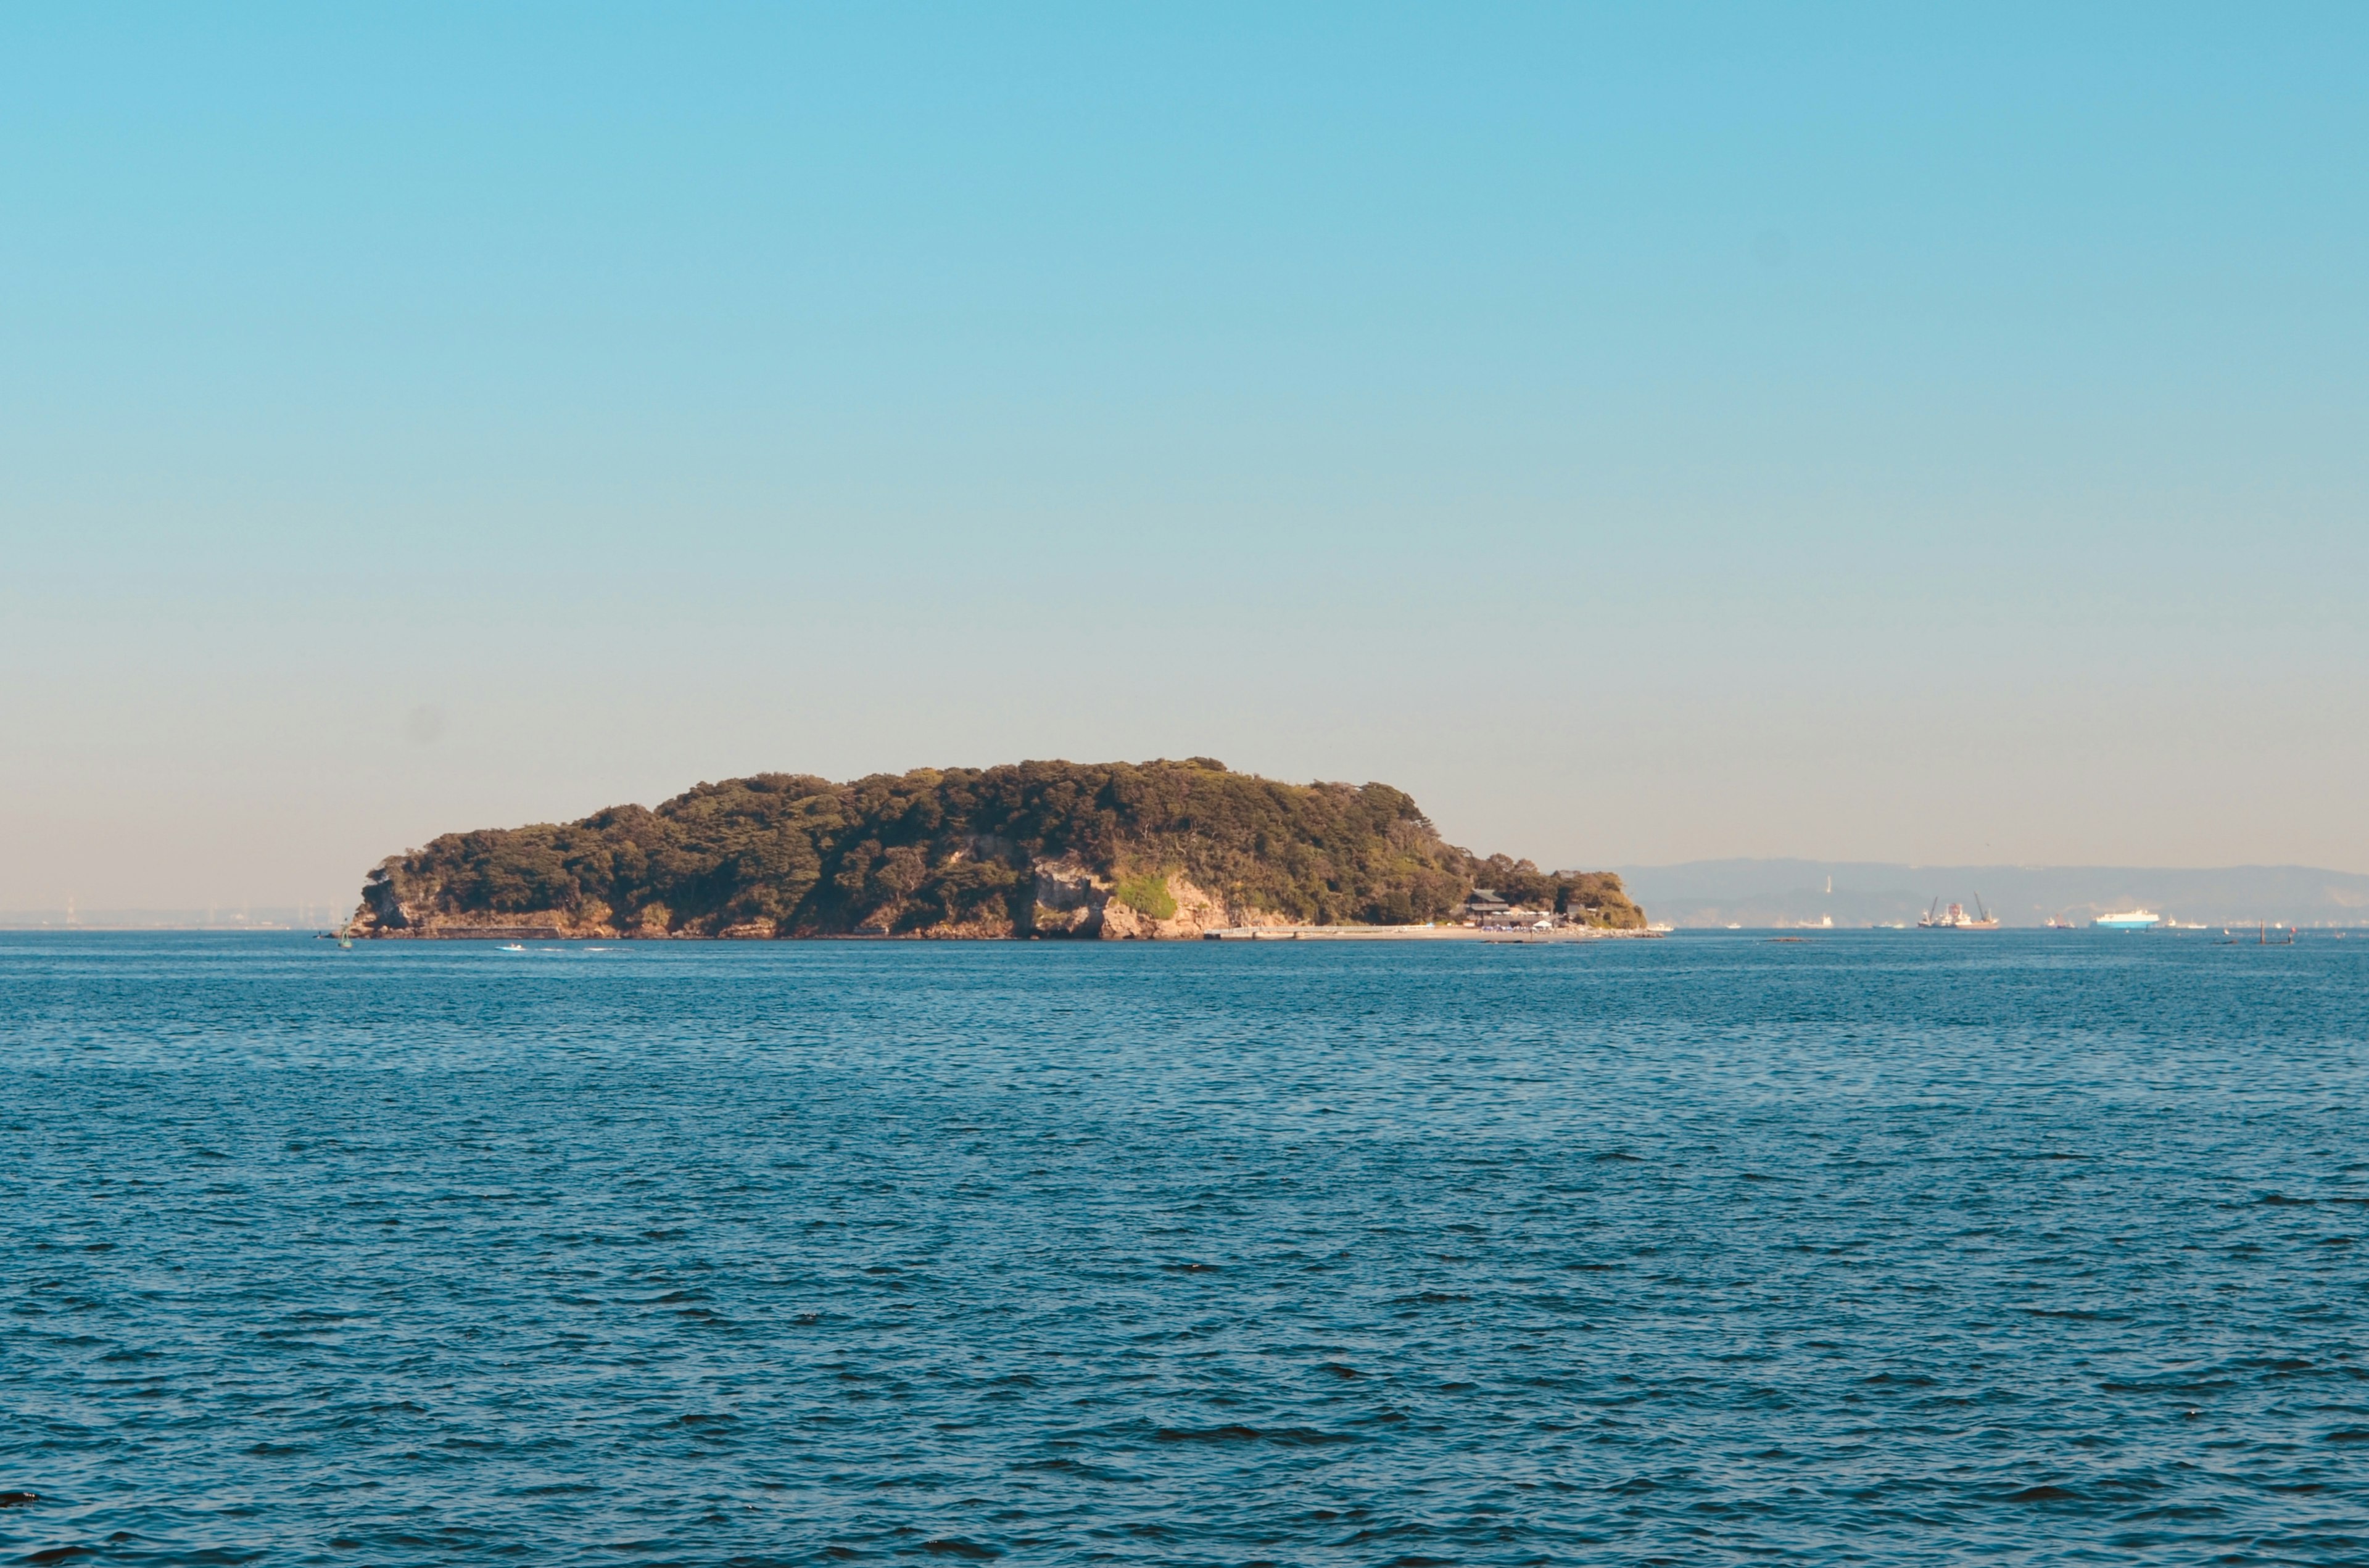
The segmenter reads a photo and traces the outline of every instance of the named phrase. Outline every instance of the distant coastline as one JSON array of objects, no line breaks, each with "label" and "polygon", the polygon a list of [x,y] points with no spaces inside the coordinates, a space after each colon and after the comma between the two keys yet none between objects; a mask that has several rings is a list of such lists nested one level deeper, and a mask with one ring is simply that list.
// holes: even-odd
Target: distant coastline
[{"label": "distant coastline", "polygon": [[165,931],[235,933],[316,932],[347,919],[343,904],[258,905],[241,909],[30,909],[0,910],[0,931],[114,932]]},{"label": "distant coastline", "polygon": [[1830,918],[1836,928],[1913,924],[1934,899],[1972,903],[1977,895],[2007,928],[2043,928],[2052,918],[2081,929],[2097,915],[2138,906],[2159,911],[2173,922],[2214,926],[2267,921],[2306,927],[2355,928],[2369,924],[2369,876],[2299,866],[2160,868],[2095,866],[1940,865],[1777,859],[1733,859],[1619,868],[1626,887],[1661,921],[1681,927],[1811,928]]},{"label": "distant coastline", "polygon": [[770,939],[846,937],[1171,940],[1260,928],[1509,926],[1517,912],[1532,931],[1644,931],[1647,919],[1611,872],[1543,871],[1528,860],[1478,855],[1445,841],[1407,795],[1384,784],[1285,784],[1201,758],[1139,763],[1031,762],[978,770],[922,770],[839,784],[809,775],[769,774],[702,784],[655,807],[614,807],[576,822],[451,833],[372,868],[345,934],[379,939]]}]

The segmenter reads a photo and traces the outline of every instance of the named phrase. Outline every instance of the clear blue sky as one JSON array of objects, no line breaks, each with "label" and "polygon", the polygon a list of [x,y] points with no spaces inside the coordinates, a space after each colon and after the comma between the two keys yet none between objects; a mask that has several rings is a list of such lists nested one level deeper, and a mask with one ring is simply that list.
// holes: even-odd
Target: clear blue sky
[{"label": "clear blue sky", "polygon": [[0,30],[0,908],[342,899],[374,859],[447,829],[566,817],[735,773],[1207,753],[1267,773],[1401,783],[1460,841],[1569,865],[1757,853],[1935,861],[2320,864],[2369,871],[2369,7],[15,7]]}]

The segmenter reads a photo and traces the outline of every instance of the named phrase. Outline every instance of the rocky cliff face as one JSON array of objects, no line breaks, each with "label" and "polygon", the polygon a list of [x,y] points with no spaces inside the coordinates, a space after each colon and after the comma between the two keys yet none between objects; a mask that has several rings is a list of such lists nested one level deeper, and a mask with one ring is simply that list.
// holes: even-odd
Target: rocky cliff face
[{"label": "rocky cliff face", "polygon": [[1287,917],[1234,903],[1198,887],[1181,872],[1167,872],[1157,882],[1161,898],[1144,900],[1154,908],[1139,909],[1125,896],[1116,883],[1093,872],[1071,856],[1041,863],[1036,866],[1036,934],[1117,939],[1167,940],[1197,939],[1211,930],[1288,923]]},{"label": "rocky cliff face", "polygon": [[[1173,913],[1149,912],[1126,900],[1117,884],[1070,855],[1035,864],[1033,925],[1024,931],[1012,918],[942,921],[921,926],[901,924],[899,908],[886,905],[860,925],[853,934],[940,939],[1007,939],[1017,937],[1099,940],[1197,940],[1212,930],[1290,924],[1288,916],[1233,904],[1196,886],[1182,873],[1169,873],[1157,884]],[[541,910],[499,913],[441,910],[428,903],[403,903],[386,878],[367,885],[365,899],[345,930],[349,936],[406,939],[562,940],[568,939],[654,940],[676,938],[769,939],[786,934],[774,921],[745,921],[713,929],[675,930],[664,907],[647,907],[638,924],[614,924],[608,906],[593,902],[573,910]]]},{"label": "rocky cliff face", "polygon": [[532,910],[497,912],[445,910],[429,900],[406,901],[401,898],[395,881],[381,868],[365,884],[363,900],[343,931],[349,936],[385,938],[496,938],[514,940],[671,934],[662,926],[624,932],[610,922],[611,910],[604,904],[590,902],[571,910]]}]

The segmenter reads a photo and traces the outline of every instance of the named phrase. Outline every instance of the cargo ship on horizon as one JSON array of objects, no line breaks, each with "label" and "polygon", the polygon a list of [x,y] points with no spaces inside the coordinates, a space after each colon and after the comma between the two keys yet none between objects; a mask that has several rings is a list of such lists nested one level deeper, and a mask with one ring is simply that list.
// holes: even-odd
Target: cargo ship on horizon
[{"label": "cargo ship on horizon", "polygon": [[1961,904],[1953,902],[1943,909],[1938,898],[1917,923],[1919,929],[1996,930],[1999,925],[1997,919],[1989,915],[1977,893],[1976,901],[1978,915],[1969,915]]},{"label": "cargo ship on horizon", "polygon": [[2092,929],[2125,931],[2142,931],[2153,929],[2161,922],[2161,917],[2150,910],[2142,908],[2105,913],[2096,917],[2090,922]]}]

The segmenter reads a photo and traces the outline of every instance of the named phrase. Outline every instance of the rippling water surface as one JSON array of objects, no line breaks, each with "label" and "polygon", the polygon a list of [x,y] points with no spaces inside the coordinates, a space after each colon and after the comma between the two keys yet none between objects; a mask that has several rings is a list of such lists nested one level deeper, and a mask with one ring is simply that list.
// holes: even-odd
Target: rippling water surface
[{"label": "rippling water surface", "polygon": [[1732,934],[1573,946],[635,944],[601,950],[184,936],[0,936],[0,1555],[98,1562],[693,1563],[962,1559],[1174,1563],[2180,1562],[2358,1563],[2369,1559],[2368,940],[2235,946],[2187,935],[1899,933],[1781,944]]}]

